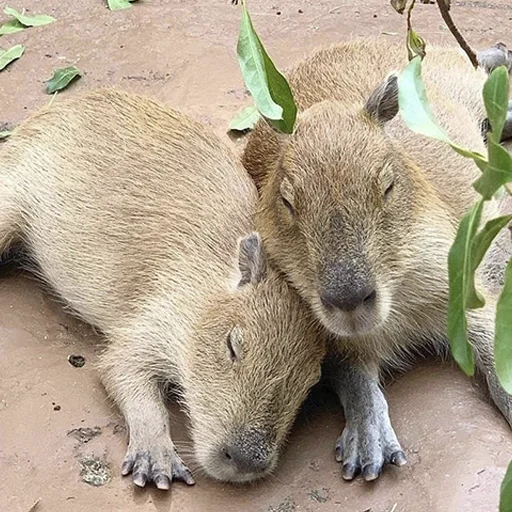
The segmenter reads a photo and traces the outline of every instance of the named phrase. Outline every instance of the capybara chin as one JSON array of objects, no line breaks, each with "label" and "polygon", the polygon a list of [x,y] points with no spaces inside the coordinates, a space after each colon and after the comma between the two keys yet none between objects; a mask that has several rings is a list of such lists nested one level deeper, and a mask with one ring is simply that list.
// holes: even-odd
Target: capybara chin
[{"label": "capybara chin", "polygon": [[281,447],[309,388],[319,380],[324,344],[300,298],[267,262],[259,235],[252,230],[256,191],[249,176],[229,149],[209,130],[181,114],[145,98],[113,90],[102,90],[45,108],[20,125],[0,152],[0,253],[19,242],[35,264],[32,268],[79,317],[99,328],[109,342],[100,362],[102,381],[125,417],[129,432],[129,446],[121,473],[132,473],[135,485],[142,486],[152,480],[159,489],[168,489],[175,478],[193,484],[192,475],[173,447],[164,396],[169,382],[179,386],[182,401],[189,415],[195,455],[201,468],[213,478],[241,483],[263,477],[275,468]]},{"label": "capybara chin", "polygon": [[[412,133],[399,116],[397,73],[407,62],[404,47],[381,40],[357,40],[322,50],[310,56],[289,73],[289,80],[300,111],[293,135],[278,135],[261,120],[248,140],[243,162],[259,188],[260,202],[256,223],[272,263],[279,267],[309,305],[318,320],[335,337],[341,358],[331,366],[333,384],[345,409],[346,427],[336,445],[336,458],[343,463],[343,478],[352,479],[359,470],[368,481],[377,478],[384,463],[404,464],[405,458],[389,420],[387,404],[379,386],[379,373],[384,364],[399,364],[405,355],[432,345],[443,351],[447,348],[448,256],[460,220],[478,196],[470,184],[480,175],[472,160],[459,156],[447,144]],[[476,70],[459,50],[429,46],[422,70],[433,112],[452,139],[473,150],[486,152],[481,127],[485,114],[481,92],[487,76],[482,69]],[[486,307],[469,314],[469,335],[476,354],[477,367],[485,377],[493,399],[510,424],[512,420],[511,400],[498,383],[493,359],[494,301],[489,295]]]}]

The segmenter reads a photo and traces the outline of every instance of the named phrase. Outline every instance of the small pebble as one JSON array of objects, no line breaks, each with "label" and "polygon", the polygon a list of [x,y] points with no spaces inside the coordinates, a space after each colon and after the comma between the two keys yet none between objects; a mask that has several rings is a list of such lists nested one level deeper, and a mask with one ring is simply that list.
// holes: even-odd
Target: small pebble
[{"label": "small pebble", "polygon": [[68,362],[73,366],[79,368],[83,367],[85,364],[86,360],[84,356],[72,354],[68,356]]}]

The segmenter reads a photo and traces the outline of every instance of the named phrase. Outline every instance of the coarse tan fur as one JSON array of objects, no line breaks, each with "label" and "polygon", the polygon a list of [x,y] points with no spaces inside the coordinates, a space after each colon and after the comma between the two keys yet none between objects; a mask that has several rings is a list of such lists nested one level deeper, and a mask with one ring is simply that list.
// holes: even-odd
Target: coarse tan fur
[{"label": "coarse tan fur", "polygon": [[109,344],[101,359],[101,376],[108,392],[120,408],[129,428],[129,446],[122,473],[133,472],[134,483],[143,486],[149,479],[165,490],[174,477],[193,484],[191,475],[174,450],[163,392],[170,381],[180,386],[182,401],[189,413],[196,460],[208,476],[229,481],[248,481],[264,476],[275,468],[279,451],[307,391],[319,378],[324,345],[299,298],[267,263],[258,234],[251,233],[257,192],[249,176],[227,146],[206,128],[182,114],[142,97],[114,90],[103,90],[47,107],[19,126],[0,151],[0,254],[19,242],[34,263],[33,270],[84,320],[102,330]]},{"label": "coarse tan fur", "polygon": [[[398,108],[396,75],[407,63],[405,47],[378,39],[360,39],[320,50],[303,61],[287,75],[300,111],[293,135],[278,134],[261,120],[250,137],[242,160],[258,186],[260,199],[256,223],[272,262],[284,272],[326,329],[334,334],[337,348],[375,377],[384,363],[398,364],[406,354],[425,344],[446,347],[448,287],[447,257],[459,222],[478,196],[470,185],[481,173],[471,160],[463,158],[446,144],[411,132],[397,114]],[[487,76],[481,69],[474,71],[466,56],[456,49],[428,46],[422,73],[434,114],[453,140],[484,155],[486,150],[479,127],[485,115],[481,92]],[[509,423],[512,419],[511,401],[497,380],[493,360],[494,298],[488,295],[486,308],[469,313],[469,335],[475,349],[477,366],[486,378],[493,398]],[[486,214],[496,214],[496,204],[491,204]]]}]

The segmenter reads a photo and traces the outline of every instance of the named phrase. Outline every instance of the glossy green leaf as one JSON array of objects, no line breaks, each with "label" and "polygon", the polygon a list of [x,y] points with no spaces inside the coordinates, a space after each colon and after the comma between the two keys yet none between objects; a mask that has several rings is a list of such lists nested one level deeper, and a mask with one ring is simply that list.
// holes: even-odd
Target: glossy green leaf
[{"label": "glossy green leaf", "polygon": [[52,94],[67,87],[71,82],[81,76],[81,71],[77,68],[73,66],[57,69],[54,73],[53,77],[47,82],[46,91],[48,94]]},{"label": "glossy green leaf", "polygon": [[411,130],[417,133],[439,140],[448,144],[458,153],[463,156],[474,160],[481,169],[486,165],[486,160],[484,156],[476,152],[464,149],[450,140],[446,132],[437,122],[430,107],[421,75],[421,56],[416,56],[409,62],[400,74],[398,78],[399,96],[399,107],[400,113],[406,124]]},{"label": "glossy green leaf", "polygon": [[10,20],[4,23],[0,26],[0,36],[3,35],[13,34],[17,32],[23,31],[26,27],[19,22],[18,20],[14,19],[15,20]]},{"label": "glossy green leaf", "polygon": [[488,154],[489,162],[485,167],[481,176],[475,182],[473,186],[478,193],[488,200],[492,198],[495,193],[506,183],[512,182],[512,158],[510,154],[505,148],[495,141],[493,137],[488,138]]},{"label": "glossy green leaf", "polygon": [[8,130],[2,130],[4,131],[0,131],[0,140],[2,140],[8,138],[12,133],[12,131]]},{"label": "glossy green leaf", "polygon": [[447,143],[451,142],[446,133],[438,124],[430,108],[421,74],[421,58],[417,55],[409,62],[400,74],[398,78],[399,96],[399,110],[402,117],[409,128],[413,131]]},{"label": "glossy green leaf", "polygon": [[137,1],[135,0],[107,0],[108,6],[111,11],[121,10],[130,8],[132,2]]},{"label": "glossy green leaf", "polygon": [[11,16],[21,23],[24,27],[30,27],[41,26],[49,24],[55,21],[54,17],[47,15],[26,15],[24,11],[20,14],[16,9],[9,7],[5,7],[3,12],[7,15]]},{"label": "glossy green leaf", "polygon": [[500,496],[499,512],[512,512],[512,462],[510,462],[506,473],[501,485]]},{"label": "glossy green leaf", "polygon": [[495,344],[495,355],[496,371],[499,379],[504,389],[510,394],[512,394],[512,258],[508,263],[505,274],[505,283],[498,301],[496,311]]},{"label": "glossy green leaf", "polygon": [[506,215],[488,221],[485,225],[474,237],[471,250],[471,264],[470,281],[467,292],[466,303],[466,308],[473,309],[483,307],[485,303],[484,299],[476,289],[474,281],[476,271],[490,247],[493,241],[503,228],[507,226],[512,219],[512,215]]},{"label": "glossy green leaf", "polygon": [[0,71],[7,67],[9,64],[18,59],[23,55],[25,48],[23,45],[16,45],[5,51],[0,51]]},{"label": "glossy green leaf", "polygon": [[452,354],[459,365],[469,377],[474,373],[474,355],[467,336],[467,323],[466,314],[468,290],[472,283],[471,277],[473,269],[471,259],[471,250],[474,238],[480,222],[483,206],[483,200],[479,200],[463,218],[459,225],[455,240],[450,250],[448,258],[449,290],[448,321],[448,335]]},{"label": "glossy green leaf", "polygon": [[229,126],[229,130],[239,131],[243,131],[253,129],[260,117],[259,111],[255,105],[251,105],[242,110],[231,122]]},{"label": "glossy green leaf", "polygon": [[264,53],[270,92],[273,98],[283,109],[282,119],[271,121],[272,126],[282,133],[291,134],[294,128],[297,114],[297,107],[295,103],[291,89],[287,81],[281,73],[276,68],[266,53]]},{"label": "glossy green leaf", "polygon": [[296,118],[297,110],[289,84],[282,74],[278,71],[265,50],[255,30],[244,1],[242,3],[242,19],[237,48],[238,58],[245,85],[250,92],[260,113],[275,128],[284,133],[292,133]]},{"label": "glossy green leaf", "polygon": [[509,97],[509,74],[506,66],[500,66],[493,71],[484,85],[483,92],[484,102],[488,118],[490,122],[492,130],[492,137],[496,142],[500,142],[503,129],[507,116]]},{"label": "glossy green leaf", "polygon": [[242,6],[242,19],[237,47],[239,63],[244,81],[252,96],[258,109],[265,118],[272,120],[278,120],[282,118],[283,110],[281,106],[275,103],[270,93],[264,59],[262,46],[257,35],[254,30],[249,14],[243,3]]},{"label": "glossy green leaf", "polygon": [[472,260],[473,268],[477,269],[484,257],[493,241],[503,228],[504,228],[509,224],[512,219],[512,215],[505,215],[493,219],[487,222],[483,228],[475,235],[472,246]]}]

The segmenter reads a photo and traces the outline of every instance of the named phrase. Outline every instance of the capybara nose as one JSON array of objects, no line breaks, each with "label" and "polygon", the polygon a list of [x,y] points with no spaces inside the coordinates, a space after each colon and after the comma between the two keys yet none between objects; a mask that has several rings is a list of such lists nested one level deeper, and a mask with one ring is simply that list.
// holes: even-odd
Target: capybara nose
[{"label": "capybara nose", "polygon": [[261,473],[267,470],[271,464],[272,446],[268,433],[262,430],[252,429],[241,431],[234,439],[232,443],[226,444],[223,448],[223,455],[228,462],[235,467],[238,472],[243,473]]},{"label": "capybara nose", "polygon": [[377,295],[375,288],[371,285],[365,285],[361,286],[353,285],[354,286],[324,288],[320,295],[320,300],[325,307],[331,309],[337,309],[348,312],[354,311],[354,310],[363,305],[371,305],[375,302]]}]

